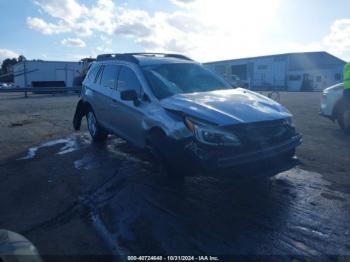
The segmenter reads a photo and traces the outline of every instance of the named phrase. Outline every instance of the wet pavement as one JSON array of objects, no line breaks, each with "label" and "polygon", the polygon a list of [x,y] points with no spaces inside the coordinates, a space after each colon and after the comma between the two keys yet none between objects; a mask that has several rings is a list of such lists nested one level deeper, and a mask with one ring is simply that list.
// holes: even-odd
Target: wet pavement
[{"label": "wet pavement", "polygon": [[[287,162],[272,162],[262,163],[224,174],[188,177],[183,184],[169,181],[157,166],[153,165],[147,154],[139,151],[120,139],[112,137],[103,145],[92,144],[88,135],[80,133],[32,147],[26,152],[0,166],[0,198],[10,199],[5,203],[1,201],[0,209],[9,211],[0,218],[0,228],[7,228],[29,237],[39,249],[45,253],[65,252],[56,242],[69,237],[73,238],[82,231],[74,228],[76,221],[83,220],[87,231],[93,228],[108,249],[100,252],[105,253],[111,252],[117,255],[244,255],[296,255],[310,256],[327,255],[350,255],[350,194],[335,190],[328,181],[323,179],[322,174],[303,170],[297,159]],[[20,185],[13,189],[10,195],[3,189],[21,178]],[[87,238],[81,249],[94,253],[97,245],[91,247]],[[58,238],[54,236],[71,229],[70,233]],[[50,243],[46,242],[50,235],[55,240]]]}]

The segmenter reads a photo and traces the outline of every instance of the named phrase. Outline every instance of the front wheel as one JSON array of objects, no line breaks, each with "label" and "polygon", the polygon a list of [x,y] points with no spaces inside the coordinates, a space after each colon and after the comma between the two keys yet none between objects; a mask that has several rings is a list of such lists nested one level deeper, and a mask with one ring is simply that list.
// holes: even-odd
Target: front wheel
[{"label": "front wheel", "polygon": [[86,116],[87,118],[87,124],[89,132],[94,142],[101,142],[106,140],[108,135],[108,134],[98,123],[95,115],[92,109],[89,109],[89,110]]},{"label": "front wheel", "polygon": [[151,153],[155,159],[165,170],[169,178],[175,180],[179,181],[183,181],[188,172],[187,166],[182,163],[182,157],[176,145],[170,141],[170,139],[162,132],[157,130],[150,133],[148,140],[148,145]]},{"label": "front wheel", "polygon": [[282,157],[287,160],[293,159],[296,153],[296,149],[294,149],[296,148],[292,149],[283,154],[283,155]]}]

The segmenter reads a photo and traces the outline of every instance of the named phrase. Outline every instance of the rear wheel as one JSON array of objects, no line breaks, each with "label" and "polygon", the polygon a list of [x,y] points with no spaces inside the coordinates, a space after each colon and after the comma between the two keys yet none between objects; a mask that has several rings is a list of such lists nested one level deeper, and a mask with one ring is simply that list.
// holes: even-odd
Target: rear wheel
[{"label": "rear wheel", "polygon": [[94,142],[98,142],[105,141],[107,138],[108,134],[98,123],[95,115],[92,109],[90,108],[86,116],[87,120],[87,124],[89,132]]}]

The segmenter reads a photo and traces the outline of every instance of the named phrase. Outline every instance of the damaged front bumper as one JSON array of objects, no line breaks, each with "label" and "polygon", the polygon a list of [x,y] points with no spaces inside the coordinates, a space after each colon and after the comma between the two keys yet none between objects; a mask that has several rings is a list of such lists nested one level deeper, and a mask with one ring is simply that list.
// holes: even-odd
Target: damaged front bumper
[{"label": "damaged front bumper", "polygon": [[294,136],[283,142],[277,144],[271,145],[267,145],[258,149],[252,151],[238,150],[233,148],[217,149],[211,149],[207,147],[203,147],[195,142],[188,144],[185,148],[186,151],[192,158],[202,169],[206,170],[225,169],[245,164],[252,162],[257,162],[265,159],[277,157],[292,151],[293,150],[302,143],[302,136],[299,134],[295,134]]}]

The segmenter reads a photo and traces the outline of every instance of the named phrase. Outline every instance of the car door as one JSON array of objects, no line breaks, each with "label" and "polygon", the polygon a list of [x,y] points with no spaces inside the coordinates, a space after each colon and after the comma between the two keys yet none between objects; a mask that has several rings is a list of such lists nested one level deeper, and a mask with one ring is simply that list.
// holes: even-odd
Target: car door
[{"label": "car door", "polygon": [[117,74],[120,66],[114,65],[104,65],[99,79],[96,84],[96,99],[95,103],[97,112],[96,113],[97,119],[102,126],[111,131],[113,126],[112,123],[111,104],[113,99],[112,94],[115,92],[117,79]]},{"label": "car door", "polygon": [[99,98],[98,92],[101,73],[103,69],[103,66],[99,65],[94,65],[90,70],[86,78],[83,83],[84,87],[84,99],[91,104],[92,107],[95,113],[97,118],[99,117],[99,105],[100,103],[98,102]]},{"label": "car door", "polygon": [[[117,84],[117,88],[113,95],[113,109],[111,113],[112,118],[113,126],[115,133],[119,135],[137,146],[143,146],[144,138],[144,134],[142,126],[144,108],[147,106],[145,101],[141,101],[142,88],[140,80],[134,70],[129,67],[125,66],[120,66]],[[132,101],[123,101],[120,97],[120,93],[125,90],[132,90],[136,90],[139,97],[140,101],[137,105]]]}]

